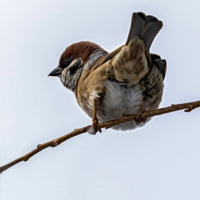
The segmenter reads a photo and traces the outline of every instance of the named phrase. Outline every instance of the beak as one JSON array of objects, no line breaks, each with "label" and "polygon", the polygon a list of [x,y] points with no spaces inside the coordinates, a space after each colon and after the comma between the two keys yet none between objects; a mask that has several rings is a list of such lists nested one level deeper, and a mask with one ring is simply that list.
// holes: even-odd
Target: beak
[{"label": "beak", "polygon": [[51,72],[48,76],[60,76],[62,72],[62,68],[58,67],[56,68],[52,71]]}]

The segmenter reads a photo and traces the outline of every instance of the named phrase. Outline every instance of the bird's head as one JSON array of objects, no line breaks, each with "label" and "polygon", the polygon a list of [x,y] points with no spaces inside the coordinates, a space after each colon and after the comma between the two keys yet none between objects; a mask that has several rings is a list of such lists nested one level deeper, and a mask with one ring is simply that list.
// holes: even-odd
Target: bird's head
[{"label": "bird's head", "polygon": [[64,86],[73,91],[74,91],[77,85],[78,81],[80,77],[85,64],[86,64],[92,59],[92,55],[99,51],[105,52],[100,46],[94,43],[86,41],[82,41],[82,42],[75,43],[66,48],[64,52],[62,54],[60,58],[58,67],[53,70],[49,75],[50,76],[55,76],[59,77]]}]

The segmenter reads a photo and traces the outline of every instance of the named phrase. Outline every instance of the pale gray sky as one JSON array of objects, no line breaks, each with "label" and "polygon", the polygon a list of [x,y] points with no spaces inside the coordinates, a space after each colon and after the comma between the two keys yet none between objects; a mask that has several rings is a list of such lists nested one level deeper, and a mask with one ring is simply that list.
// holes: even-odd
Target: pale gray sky
[{"label": "pale gray sky", "polygon": [[[161,107],[168,106],[172,104],[199,100],[200,88],[199,76],[200,72],[199,55],[200,37],[200,3],[196,0],[186,1],[162,0],[125,0],[121,1],[107,0],[96,1],[82,0],[53,0],[1,0],[0,5],[0,110],[0,165],[3,165],[23,155],[33,149],[39,144],[53,139],[69,132],[76,128],[88,125],[91,121],[76,104],[73,94],[65,89],[56,78],[47,77],[50,71],[56,67],[61,53],[69,44],[83,40],[89,40],[97,43],[110,52],[125,42],[128,34],[132,12],[142,11],[155,16],[163,21],[164,26],[156,38],[151,48],[151,52],[157,53],[167,60],[168,67],[165,82],[165,89]],[[153,118],[145,127],[131,131],[123,132],[111,130],[105,130],[95,136],[84,134],[74,138],[53,149],[50,148],[38,154],[25,163],[21,163],[11,168],[0,175],[0,200],[51,200],[60,199],[81,200],[85,199],[90,200],[177,200],[200,199],[200,125],[199,120],[200,108],[189,113],[178,112]]]}]

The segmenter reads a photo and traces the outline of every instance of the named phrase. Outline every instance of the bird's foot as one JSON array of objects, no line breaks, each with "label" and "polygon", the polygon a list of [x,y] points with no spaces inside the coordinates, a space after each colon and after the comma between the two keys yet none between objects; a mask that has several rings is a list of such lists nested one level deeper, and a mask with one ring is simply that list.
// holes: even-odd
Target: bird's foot
[{"label": "bird's foot", "polygon": [[143,100],[142,102],[139,109],[138,108],[138,113],[136,114],[135,121],[137,125],[141,123],[142,121],[144,124],[147,118],[144,118],[142,115],[142,113],[146,112],[145,106]]},{"label": "bird's foot", "polygon": [[98,127],[98,123],[99,125],[98,120],[97,118],[95,119],[93,119],[92,123],[93,124],[89,126],[87,130],[87,132],[93,135],[95,135],[99,130],[100,134],[102,132],[101,129],[101,128]]}]

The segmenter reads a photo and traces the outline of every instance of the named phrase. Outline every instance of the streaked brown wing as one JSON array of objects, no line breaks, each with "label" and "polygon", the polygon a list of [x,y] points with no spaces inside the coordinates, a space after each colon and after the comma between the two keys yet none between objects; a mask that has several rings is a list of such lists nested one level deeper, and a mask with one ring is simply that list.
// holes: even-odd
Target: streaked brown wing
[{"label": "streaked brown wing", "polygon": [[121,46],[105,56],[101,57],[97,63],[97,64],[94,65],[94,67],[92,67],[88,74],[89,75],[90,74],[96,69],[105,63],[110,60],[119,52],[120,52],[120,51],[124,45]]},{"label": "streaked brown wing", "polygon": [[121,50],[124,45],[121,46],[110,53],[103,58],[98,64],[98,66],[102,65],[103,64],[109,60],[110,60]]}]

